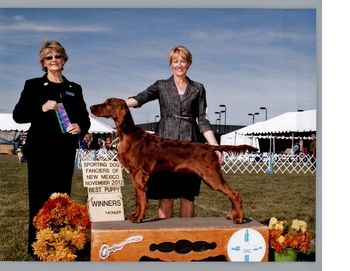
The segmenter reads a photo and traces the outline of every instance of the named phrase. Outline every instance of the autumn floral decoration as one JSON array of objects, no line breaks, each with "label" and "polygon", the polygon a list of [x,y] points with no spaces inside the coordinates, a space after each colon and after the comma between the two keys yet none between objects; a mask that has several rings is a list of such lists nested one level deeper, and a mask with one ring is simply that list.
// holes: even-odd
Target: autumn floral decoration
[{"label": "autumn floral decoration", "polygon": [[76,252],[83,249],[88,239],[87,231],[90,227],[89,217],[87,207],[84,205],[79,204],[70,199],[67,193],[53,193],[35,217],[34,216],[33,224],[37,230],[36,240],[32,245],[35,254],[40,260],[47,261],[74,261],[77,257]]},{"label": "autumn floral decoration", "polygon": [[284,220],[279,220],[274,217],[272,217],[269,222],[269,230],[270,246],[277,251],[275,252],[281,253],[285,251],[285,249],[290,248],[294,249],[303,253],[308,253],[312,239],[312,234],[308,231],[306,222],[302,220],[295,219],[290,223]]}]

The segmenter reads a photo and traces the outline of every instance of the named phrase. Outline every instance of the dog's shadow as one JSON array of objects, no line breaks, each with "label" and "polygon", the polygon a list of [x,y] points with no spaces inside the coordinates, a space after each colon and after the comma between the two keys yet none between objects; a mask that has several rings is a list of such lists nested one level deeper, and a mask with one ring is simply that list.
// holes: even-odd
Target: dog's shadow
[{"label": "dog's shadow", "polygon": [[168,218],[147,218],[149,219],[144,219],[143,218],[142,223],[149,223],[163,221]]},{"label": "dog's shadow", "polygon": [[[142,223],[150,223],[155,222],[164,221],[168,218],[150,218],[142,220]],[[247,224],[253,221],[251,218],[244,218],[242,223],[240,224]],[[238,225],[240,225],[239,223]]]},{"label": "dog's shadow", "polygon": [[252,219],[248,218],[244,218],[242,223],[240,224],[246,224],[252,222]]}]

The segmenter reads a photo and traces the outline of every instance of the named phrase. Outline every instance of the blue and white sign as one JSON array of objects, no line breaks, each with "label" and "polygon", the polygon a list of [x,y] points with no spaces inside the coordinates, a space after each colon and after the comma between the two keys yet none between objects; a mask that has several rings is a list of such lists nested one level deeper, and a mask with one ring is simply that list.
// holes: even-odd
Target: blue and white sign
[{"label": "blue and white sign", "polygon": [[227,247],[227,252],[229,259],[233,262],[260,262],[263,258],[265,254],[266,250],[266,243],[264,238],[261,233],[253,229],[248,228],[244,228],[235,232],[231,237],[228,242]]}]

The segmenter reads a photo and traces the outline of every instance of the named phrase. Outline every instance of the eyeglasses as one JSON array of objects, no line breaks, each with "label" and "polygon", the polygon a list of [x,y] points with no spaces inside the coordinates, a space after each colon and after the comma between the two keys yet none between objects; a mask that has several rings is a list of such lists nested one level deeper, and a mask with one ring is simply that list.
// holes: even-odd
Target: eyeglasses
[{"label": "eyeglasses", "polygon": [[49,61],[55,59],[53,58],[57,59],[61,59],[64,57],[61,55],[57,55],[55,56],[48,56],[44,58],[45,60]]}]

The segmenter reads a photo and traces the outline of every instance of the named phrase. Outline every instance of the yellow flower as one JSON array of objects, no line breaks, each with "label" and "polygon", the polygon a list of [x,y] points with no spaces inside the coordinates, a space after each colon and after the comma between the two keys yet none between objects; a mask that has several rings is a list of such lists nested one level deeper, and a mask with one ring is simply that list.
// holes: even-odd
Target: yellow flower
[{"label": "yellow flower", "polygon": [[75,229],[73,229],[69,226],[64,227],[66,228],[61,228],[59,233],[62,238],[70,245],[76,247],[78,250],[83,249],[84,246],[87,240],[86,241],[86,236],[85,232],[82,227],[78,227]]},{"label": "yellow flower", "polygon": [[61,197],[66,198],[68,199],[69,197],[67,193],[52,193],[50,197],[51,200]]},{"label": "yellow flower", "polygon": [[80,205],[69,199],[68,193],[53,193],[43,207],[35,217],[33,223],[37,230],[36,240],[32,245],[34,250],[34,254],[38,256],[40,260],[47,261],[73,261],[77,258],[76,251],[83,249],[88,237],[87,236],[87,227],[89,227],[88,211],[84,205]]},{"label": "yellow flower", "polygon": [[283,231],[287,222],[282,220],[280,221],[279,221],[274,217],[273,216],[270,220],[269,225],[269,229],[272,229],[279,230]]},{"label": "yellow flower", "polygon": [[306,221],[294,219],[291,223],[283,220],[279,221],[275,218],[271,218],[269,225],[269,230],[270,246],[278,252],[283,252],[287,248],[291,248],[296,249],[304,253],[306,253],[309,249],[310,244],[312,240],[312,234],[307,231],[307,225]]},{"label": "yellow flower", "polygon": [[276,224],[277,224],[278,220],[274,217],[272,217],[269,222],[269,229],[274,229]]},{"label": "yellow flower", "polygon": [[304,233],[307,232],[307,224],[305,221],[302,225],[301,223],[300,229],[301,227],[301,231]]},{"label": "yellow flower", "polygon": [[297,232],[300,231],[302,231],[304,234],[307,230],[307,223],[305,221],[301,220],[294,219],[292,222],[291,229]]},{"label": "yellow flower", "polygon": [[280,244],[284,243],[285,239],[285,237],[283,236],[281,236],[277,238],[276,241],[280,243]]},{"label": "yellow flower", "polygon": [[280,221],[276,224],[275,229],[283,231],[285,227],[286,221]]},{"label": "yellow flower", "polygon": [[36,236],[37,240],[42,242],[53,241],[55,238],[55,233],[52,229],[48,228],[41,229],[43,230],[38,231]]}]

